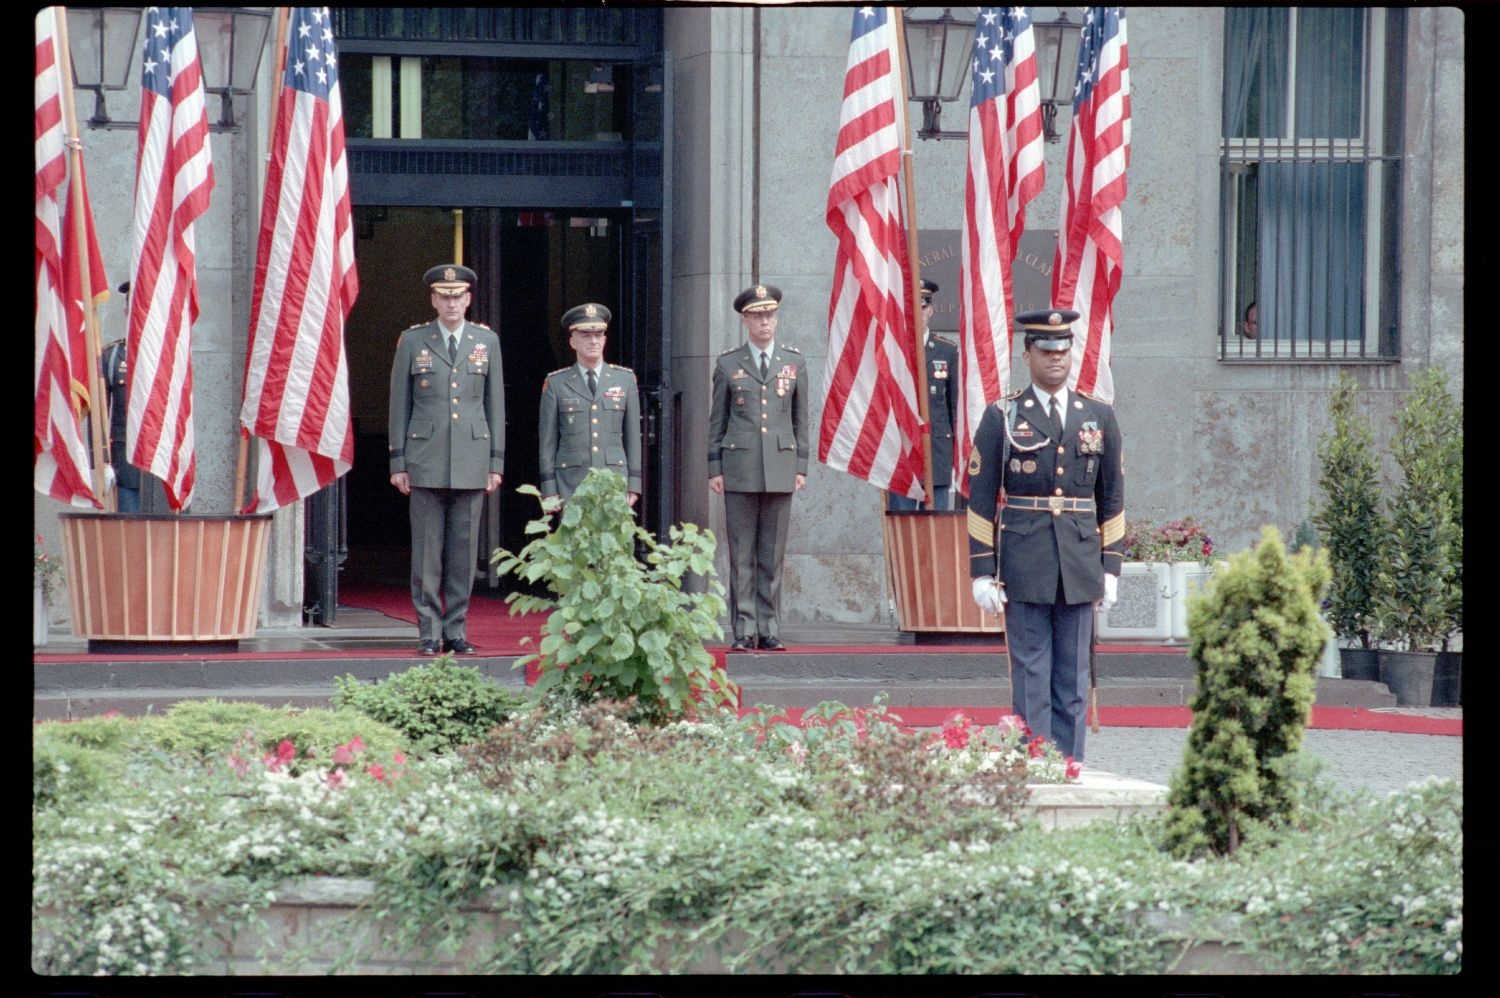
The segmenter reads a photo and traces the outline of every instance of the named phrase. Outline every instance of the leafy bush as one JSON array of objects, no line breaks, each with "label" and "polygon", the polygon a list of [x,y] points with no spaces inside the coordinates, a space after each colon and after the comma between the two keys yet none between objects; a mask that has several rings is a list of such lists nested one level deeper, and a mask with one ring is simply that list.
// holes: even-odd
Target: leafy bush
[{"label": "leafy bush", "polygon": [[335,678],[334,706],[354,710],[404,733],[417,751],[449,749],[472,741],[505,720],[528,700],[525,694],[492,683],[475,668],[457,665],[449,654],[430,663],[411,668],[371,685],[363,684],[352,675]]},{"label": "leafy bush", "polygon": [[299,759],[312,761],[330,758],[335,747],[359,735],[373,752],[385,755],[408,748],[408,742],[399,732],[352,711],[275,708],[253,702],[233,702],[209,699],[181,701],[169,708],[165,715],[139,719],[145,739],[165,752],[205,760],[217,759],[232,745],[240,754],[249,756],[275,752],[282,743],[288,741],[297,746]]},{"label": "leafy bush", "polygon": [[1204,526],[1189,516],[1157,526],[1148,521],[1128,521],[1124,538],[1123,559],[1130,562],[1165,563],[1197,561],[1204,565],[1208,565],[1216,548]]},{"label": "leafy bush", "polygon": [[1288,557],[1276,528],[1267,526],[1257,547],[1231,556],[1227,566],[1215,572],[1202,594],[1188,599],[1189,656],[1198,664],[1192,723],[1183,765],[1171,778],[1170,845],[1181,856],[1208,850],[1221,855],[1238,850],[1242,838],[1258,825],[1277,825],[1292,818],[1294,803],[1276,761],[1299,750],[1313,697],[1317,665],[1329,634],[1318,613],[1318,601],[1329,579],[1325,553],[1310,548]]},{"label": "leafy bush", "polygon": [[1347,640],[1358,639],[1362,648],[1371,648],[1371,628],[1374,621],[1376,575],[1381,556],[1380,547],[1387,528],[1380,510],[1381,490],[1378,479],[1378,460],[1373,443],[1373,430],[1367,417],[1362,417],[1356,408],[1357,382],[1346,372],[1342,372],[1329,402],[1333,428],[1320,442],[1319,454],[1320,466],[1319,487],[1324,498],[1315,519],[1329,557],[1331,580],[1328,592],[1328,616],[1336,635]]},{"label": "leafy bush", "polygon": [[[701,700],[714,705],[737,704],[738,690],[702,643],[723,636],[718,619],[725,611],[723,591],[713,569],[714,537],[690,523],[672,527],[665,546],[636,524],[622,477],[601,468],[591,471],[564,505],[553,499],[543,500],[544,514],[559,514],[555,531],[548,516],[527,524],[527,534],[540,535],[517,554],[498,548],[492,559],[501,573],[514,573],[527,582],[544,582],[555,598],[510,594],[511,614],[551,609],[537,653],[516,661],[517,669],[535,662],[541,671],[534,690],[540,696],[560,686],[582,700],[635,700],[642,719],[659,721],[693,712]],[[705,580],[706,592],[685,591],[683,579],[692,573]],[[535,487],[523,486],[517,491],[540,497]],[[637,544],[645,550],[644,564],[634,556]]]},{"label": "leafy bush", "polygon": [[1438,368],[1430,368],[1412,378],[1413,389],[1398,414],[1394,454],[1403,476],[1395,494],[1389,501],[1390,527],[1375,587],[1376,625],[1380,637],[1410,651],[1438,651],[1461,622],[1462,587],[1461,532],[1457,516],[1463,484],[1454,478],[1455,461],[1461,471],[1461,438],[1457,438],[1459,415],[1447,390],[1445,378]]},{"label": "leafy bush", "polygon": [[[1195,938],[1225,938],[1253,947],[1289,972],[1456,973],[1462,969],[1462,788],[1452,783],[1413,788],[1388,798],[1309,798],[1299,817],[1225,860],[1181,861],[1164,853],[1165,825],[1147,820],[1046,832],[1020,816],[976,805],[949,812],[961,771],[946,745],[913,744],[895,758],[900,732],[867,723],[865,736],[831,724],[802,757],[726,712],[649,728],[629,725],[629,705],[597,703],[576,710],[547,706],[517,715],[468,749],[397,764],[345,743],[341,759],[293,770],[274,757],[243,770],[225,765],[125,766],[131,783],[119,794],[36,815],[33,841],[33,968],[48,974],[174,974],[215,971],[227,940],[248,929],[290,877],[364,878],[376,885],[360,924],[384,914],[390,931],[369,934],[333,920],[325,937],[278,938],[261,956],[269,973],[297,966],[316,944],[340,946],[346,961],[464,954],[462,968],[474,973],[669,973],[690,971],[711,957],[738,973],[1163,973]],[[488,938],[475,930],[497,919],[507,928]]]}]

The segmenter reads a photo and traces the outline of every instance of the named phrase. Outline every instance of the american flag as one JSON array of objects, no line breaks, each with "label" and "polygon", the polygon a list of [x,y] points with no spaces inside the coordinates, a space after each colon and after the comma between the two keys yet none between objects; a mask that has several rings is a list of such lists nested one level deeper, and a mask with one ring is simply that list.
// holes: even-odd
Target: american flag
[{"label": "american flag", "polygon": [[1125,196],[1130,143],[1130,101],[1125,8],[1121,7],[1088,7],[1083,24],[1067,165],[1067,186],[1062,206],[1052,290],[1053,307],[1077,310],[1069,386],[1113,402],[1114,393],[1110,362],[1113,323],[1111,307],[1121,281],[1123,257],[1121,205]]},{"label": "american flag", "polygon": [[78,252],[74,240],[65,241],[59,197],[66,194],[67,156],[64,134],[63,94],[57,21],[61,8],[47,7],[35,16],[35,162],[36,212],[34,402],[34,487],[41,493],[75,506],[100,506],[89,479],[90,459],[79,427],[79,413],[91,371],[87,366],[75,369],[75,363],[90,364],[87,353],[75,360],[70,342],[69,309],[65,300],[65,253]]},{"label": "american flag", "polygon": [[245,509],[264,513],[315,493],[349,470],[354,456],[344,326],[358,292],[337,56],[327,7],[291,7],[285,67],[266,181],[257,254],[241,422],[246,432],[259,438],[256,492]]},{"label": "american flag", "polygon": [[1044,176],[1043,130],[1034,41],[1028,7],[986,8],[979,10],[972,67],[965,208],[959,289],[960,333],[960,376],[957,384],[954,479],[967,495],[966,461],[984,409],[1009,389],[1013,305],[1012,268],[1016,250],[1025,228],[1025,206],[1042,190]]},{"label": "american flag", "polygon": [[826,220],[838,240],[829,321],[825,398],[819,437],[820,462],[913,499],[923,498],[920,418],[916,393],[916,346],[912,323],[911,273],[899,187],[901,169],[903,89],[900,81],[896,20],[887,7],[864,7],[855,11]]},{"label": "american flag", "polygon": [[134,235],[127,347],[129,378],[126,435],[131,464],[148,471],[163,482],[169,507],[178,512],[191,502],[195,476],[192,400],[191,327],[198,314],[194,221],[206,211],[214,182],[201,68],[189,7],[147,8],[134,213]]}]

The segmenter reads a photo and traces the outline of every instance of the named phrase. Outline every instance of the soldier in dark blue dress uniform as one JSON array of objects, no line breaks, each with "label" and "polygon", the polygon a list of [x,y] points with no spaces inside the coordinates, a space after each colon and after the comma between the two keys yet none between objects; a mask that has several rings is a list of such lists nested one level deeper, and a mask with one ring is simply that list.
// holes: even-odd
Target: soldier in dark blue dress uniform
[{"label": "soldier in dark blue dress uniform", "polygon": [[1013,707],[1035,734],[1054,742],[1064,755],[1083,761],[1089,650],[1095,602],[1105,609],[1113,603],[1122,560],[1125,517],[1121,435],[1110,404],[1067,388],[1075,311],[1045,310],[1020,314],[1016,320],[1025,330],[1025,360],[1033,383],[988,407],[980,422],[968,463],[970,498],[967,518],[974,600],[982,609],[1005,613],[1007,645],[1012,665]]}]

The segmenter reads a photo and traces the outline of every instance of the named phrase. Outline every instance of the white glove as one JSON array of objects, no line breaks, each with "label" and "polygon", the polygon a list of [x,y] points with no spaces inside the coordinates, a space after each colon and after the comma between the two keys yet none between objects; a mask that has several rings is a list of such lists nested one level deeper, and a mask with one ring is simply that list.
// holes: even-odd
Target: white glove
[{"label": "white glove", "polygon": [[1104,594],[1098,605],[1099,612],[1107,612],[1117,601],[1118,576],[1107,573],[1104,576]]},{"label": "white glove", "polygon": [[1004,592],[992,577],[985,576],[972,579],[972,593],[975,604],[981,609],[998,615],[1001,611],[1006,599]]}]

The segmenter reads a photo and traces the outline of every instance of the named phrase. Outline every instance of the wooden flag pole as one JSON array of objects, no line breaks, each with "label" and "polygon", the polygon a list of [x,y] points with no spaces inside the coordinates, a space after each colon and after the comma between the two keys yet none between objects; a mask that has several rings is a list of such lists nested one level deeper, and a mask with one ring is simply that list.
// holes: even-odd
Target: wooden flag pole
[{"label": "wooden flag pole", "polygon": [[[269,125],[266,152],[267,161],[271,155],[275,138],[285,66],[286,46],[286,35],[289,12],[287,7],[277,7],[277,22],[276,51],[270,101]],[[245,489],[247,473],[249,433],[241,421],[234,490],[234,504],[237,509],[242,509],[246,501]],[[250,358],[247,357],[247,365],[242,380],[242,406],[244,397],[244,383],[248,379]]]},{"label": "wooden flag pole", "polygon": [[71,63],[65,8],[57,7],[54,11],[56,37],[59,49],[63,107],[66,118],[66,144],[70,151],[69,190],[69,206],[80,265],[86,345],[89,367],[86,377],[89,388],[90,438],[93,457],[93,484],[95,495],[109,512],[117,511],[117,493],[106,474],[110,456],[106,441],[108,413],[100,367],[101,349],[97,308],[92,292],[91,264],[83,198],[81,143],[74,104]]},{"label": "wooden flag pole", "polygon": [[907,247],[910,266],[912,314],[912,335],[915,343],[918,407],[922,423],[921,438],[923,461],[923,485],[929,508],[935,501],[933,481],[932,452],[928,398],[927,369],[924,340],[926,331],[921,318],[921,288],[919,267],[916,200],[914,186],[914,156],[905,89],[908,74],[902,8],[891,7],[887,10],[894,16],[898,55],[898,86],[901,94],[902,136],[902,169],[906,194],[906,227]]}]

